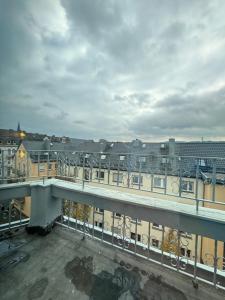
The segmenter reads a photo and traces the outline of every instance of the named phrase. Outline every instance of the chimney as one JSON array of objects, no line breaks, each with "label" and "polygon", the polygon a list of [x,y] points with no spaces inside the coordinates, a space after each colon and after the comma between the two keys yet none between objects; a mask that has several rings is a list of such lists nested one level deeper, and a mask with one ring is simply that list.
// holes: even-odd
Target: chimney
[{"label": "chimney", "polygon": [[49,151],[50,149],[50,141],[47,136],[43,139],[44,143],[44,150],[45,150]]}]

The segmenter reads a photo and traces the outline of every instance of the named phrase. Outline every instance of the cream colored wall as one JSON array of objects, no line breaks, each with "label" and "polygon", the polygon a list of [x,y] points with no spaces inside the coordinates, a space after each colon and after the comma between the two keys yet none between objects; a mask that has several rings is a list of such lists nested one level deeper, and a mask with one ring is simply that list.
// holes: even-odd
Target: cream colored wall
[{"label": "cream colored wall", "polygon": [[[185,179],[194,183],[194,189],[193,193],[182,192],[182,197],[178,197],[179,189],[179,178],[174,176],[167,176],[167,190],[165,195],[164,193],[164,189],[158,188],[153,187],[153,193],[151,190],[151,175],[142,173],[143,179],[143,185],[141,185],[141,190],[139,190],[139,186],[134,184],[130,184],[130,188],[127,187],[128,176],[127,172],[119,172],[123,174],[123,181],[117,187],[117,183],[113,181],[113,173],[117,173],[117,171],[110,170],[109,177],[109,186],[108,183],[108,170],[102,169],[100,170],[105,172],[104,180],[98,180],[95,175],[99,169],[93,167],[92,174],[93,174],[91,182],[86,182],[85,184],[97,185],[101,184],[102,186],[106,185],[107,189],[112,189],[121,190],[121,192],[125,192],[154,197],[167,200],[176,201],[182,203],[195,205],[195,195],[196,187],[195,180],[192,178]],[[203,182],[199,179],[198,190],[198,198],[203,198],[203,186],[204,188]],[[83,167],[78,167],[78,175],[76,179],[82,180],[83,176]],[[130,176],[135,175],[139,175],[139,173],[132,172]],[[73,169],[71,166],[70,174],[73,176]],[[163,178],[163,176],[154,175],[154,176]]]},{"label": "cream colored wall", "polygon": [[[196,187],[195,180],[191,178],[185,179],[194,183],[194,189],[193,193],[186,193],[182,192],[182,197],[178,197],[179,189],[179,178],[174,176],[167,176],[167,191],[165,191],[171,195],[164,194],[164,189],[152,187],[154,192],[151,192],[151,186],[152,178],[150,174],[141,174],[143,177],[143,183],[141,186],[141,190],[139,190],[139,185],[132,184],[132,180],[130,180],[130,188],[127,188],[128,177],[128,173],[124,171],[119,173],[123,173],[123,179],[121,184],[120,182],[118,187],[117,182],[113,182],[113,173],[118,173],[117,170],[108,172],[108,170],[100,169],[101,171],[105,172],[104,179],[99,180],[96,177],[96,171],[100,171],[99,170],[98,168],[92,168],[92,182],[85,182],[85,184],[96,186],[100,186],[105,187],[108,189],[118,190],[122,192],[158,198],[166,200],[178,202],[193,205],[195,205],[195,201],[191,200],[192,199],[195,199],[195,191]],[[181,247],[191,250],[191,259],[195,258],[194,257],[195,245],[195,235],[190,235],[190,237],[185,237],[181,236]],[[137,225],[137,234],[141,234],[141,239],[143,243],[147,243],[148,229],[148,222],[142,221],[140,222],[142,223]],[[152,222],[150,227],[151,233],[151,243],[153,238],[159,240],[159,246],[161,245],[162,237],[162,230],[154,228]],[[104,213],[105,228],[107,227],[111,232],[112,222],[112,212],[106,211]],[[198,197],[203,199],[203,182],[199,180],[198,191]],[[75,178],[82,180],[83,176],[83,167],[77,167],[78,171],[78,176]],[[95,221],[101,222],[102,218],[102,214],[95,213]],[[135,233],[135,224],[131,221],[131,227],[129,231],[129,236],[131,232]],[[201,245],[199,237],[198,250],[198,260],[200,260]],[[139,175],[139,173],[133,172],[129,175],[131,179],[133,175]],[[115,226],[118,226],[119,218],[115,218]],[[91,212],[89,222],[92,223],[93,221]],[[169,229],[166,226],[165,231],[165,236]],[[165,178],[163,176],[157,175],[157,177]],[[192,198],[190,199],[182,198],[183,197],[187,197]],[[70,174],[73,175],[72,168]]]},{"label": "cream colored wall", "polygon": [[[16,166],[17,170],[21,170],[21,171],[25,170],[25,180],[29,181],[34,180],[36,180],[43,177],[54,177],[56,174],[56,162],[50,162],[52,167],[51,166],[51,170],[47,170],[48,166],[47,162],[43,163],[39,163],[44,166],[44,171],[40,171],[38,175],[38,163],[33,163],[31,159],[30,158],[29,154],[24,147],[22,143],[16,153]],[[31,198],[32,197],[25,197],[22,211],[25,215],[29,217],[30,216]],[[20,152],[22,151],[24,155],[22,158]],[[27,165],[28,163],[28,167],[27,169]]]},{"label": "cream colored wall", "polygon": [[[202,259],[205,264],[209,261],[209,257],[212,257],[214,254],[214,240],[204,237],[202,239]],[[215,201],[225,203],[225,186],[223,185],[216,184],[215,187]],[[212,184],[208,184],[206,185],[205,186],[205,199],[210,200],[212,200],[213,186]],[[205,203],[204,206],[207,207],[214,209],[225,210],[225,205],[216,204],[210,203]],[[224,252],[224,242],[219,241],[218,244],[218,249],[217,253],[218,257],[222,257]],[[221,270],[223,266],[223,263],[222,258],[218,259],[218,266]]]},{"label": "cream colored wall", "polygon": [[[48,166],[47,162],[41,163],[39,164],[44,166],[44,171],[40,171],[38,174],[38,163],[33,163],[29,155],[23,145],[24,144],[21,144],[16,154],[16,164],[17,170],[19,170],[23,171],[23,169],[25,169],[26,179],[27,180],[32,180],[33,178],[37,179],[37,177],[41,177],[40,178],[48,176],[48,177],[52,177],[56,176],[56,162],[50,162],[51,166],[51,170],[48,170]],[[22,158],[20,154],[21,152],[20,152],[21,150],[24,154],[24,157]],[[28,167],[27,169],[27,165],[28,163]]]},{"label": "cream colored wall", "polygon": [[[191,250],[191,254],[190,259],[194,261],[195,249],[195,236],[190,234],[190,237],[181,236],[180,248],[183,248]],[[141,237],[141,242],[147,246],[148,245],[148,241],[149,223],[145,221],[137,222],[137,232]],[[163,233],[162,229],[156,229],[153,225],[153,223],[150,223],[150,244],[152,247],[152,240],[155,239],[159,241],[159,248],[161,248],[162,240],[162,233]],[[112,232],[113,220],[113,216],[112,212],[104,211],[104,229]],[[129,239],[132,231],[134,234],[136,225],[135,222],[128,217],[126,220],[126,235]],[[123,217],[116,217],[115,215],[114,222],[114,227],[122,229],[123,225]],[[101,222],[103,221],[103,214],[95,211],[94,221]],[[200,241],[201,243],[200,237],[199,237],[197,253],[198,253],[198,261],[200,261],[200,254],[201,246]],[[92,224],[93,222],[93,209],[90,214],[89,222]],[[165,238],[169,230],[169,227],[165,227]],[[120,233],[122,236],[122,231]]]}]

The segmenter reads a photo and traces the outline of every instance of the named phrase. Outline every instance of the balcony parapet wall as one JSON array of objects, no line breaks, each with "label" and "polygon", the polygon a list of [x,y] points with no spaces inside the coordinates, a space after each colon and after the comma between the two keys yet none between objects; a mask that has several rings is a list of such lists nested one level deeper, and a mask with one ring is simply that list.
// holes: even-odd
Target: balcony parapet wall
[{"label": "balcony parapet wall", "polygon": [[151,197],[137,195],[111,190],[106,188],[89,186],[55,179],[49,179],[44,182],[40,181],[36,181],[19,183],[0,185],[0,202],[14,198],[19,198],[27,196],[31,196],[32,201],[31,210],[30,226],[38,226],[45,227],[49,225],[55,218],[61,214],[61,204],[64,199],[89,205],[110,211],[128,215],[132,217],[147,221],[151,220],[156,223],[186,232],[189,232],[211,238],[215,240],[225,241],[225,211],[202,207],[197,211],[194,205],[190,205]]}]

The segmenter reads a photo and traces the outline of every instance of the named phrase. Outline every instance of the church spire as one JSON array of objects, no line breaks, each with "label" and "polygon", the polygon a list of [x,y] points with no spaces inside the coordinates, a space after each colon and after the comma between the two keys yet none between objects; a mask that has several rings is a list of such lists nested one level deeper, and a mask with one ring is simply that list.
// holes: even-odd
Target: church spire
[{"label": "church spire", "polygon": [[17,131],[18,132],[22,131],[21,130],[20,126],[20,122],[18,122]]}]

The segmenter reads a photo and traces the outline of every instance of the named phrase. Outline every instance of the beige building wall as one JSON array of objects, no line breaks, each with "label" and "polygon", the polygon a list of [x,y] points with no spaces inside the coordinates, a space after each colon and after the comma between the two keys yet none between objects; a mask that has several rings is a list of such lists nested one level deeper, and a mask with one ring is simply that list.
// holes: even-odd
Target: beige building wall
[{"label": "beige building wall", "polygon": [[[118,186],[115,178],[119,171],[117,171],[94,168],[91,170],[88,168],[84,168],[89,175],[90,182],[85,182],[85,184],[104,187],[108,189],[118,190],[122,192],[152,197],[191,205],[195,205],[195,198],[196,184],[195,179],[189,178],[183,179],[193,183],[193,192],[182,192],[182,197],[178,197],[179,191],[179,178],[174,176],[167,176],[167,185],[166,194],[164,188],[158,188],[154,187],[154,178],[156,177],[165,178],[165,176],[159,175],[151,176],[153,175],[141,173],[142,179],[142,183],[139,191],[139,184],[134,184],[132,178],[134,176],[139,176],[139,173],[135,172],[128,173],[124,171],[119,172],[122,176],[122,181],[121,179]],[[190,259],[194,260],[195,242],[195,235],[189,234],[185,236],[185,234],[181,236],[180,247],[184,249],[186,255],[190,255]],[[156,242],[161,249],[162,237],[162,230],[161,226],[158,228],[151,223],[150,226],[150,243],[152,247]],[[137,235],[141,242],[147,245],[148,241],[148,231],[149,226],[148,222],[142,221],[137,225]],[[75,177],[76,181],[82,181],[84,175],[82,167],[76,167],[74,172],[74,167],[71,167],[70,175]],[[112,212],[106,211],[104,213],[104,222],[106,230],[112,231]],[[135,234],[135,222],[130,219],[126,218],[129,229],[126,226],[126,234],[129,239],[132,233]],[[121,229],[122,217],[116,217],[115,220],[114,228],[117,233],[122,234],[118,229]],[[204,186],[202,181],[199,180],[198,185],[198,197],[203,199],[203,190]],[[102,221],[102,214],[95,211],[95,221],[97,227]],[[200,262],[201,245],[199,236],[198,251],[198,259]],[[104,178],[100,180],[97,176],[97,172],[104,172]],[[89,222],[93,224],[93,210],[90,215]],[[165,227],[165,237],[170,229]],[[129,179],[130,188],[127,187]]]},{"label": "beige building wall", "polygon": [[[213,265],[213,261],[212,259],[214,255],[214,249],[215,244],[214,240],[204,237],[202,239],[202,249],[201,253],[202,257],[202,260],[204,263]],[[224,242],[220,241],[219,240],[217,247],[217,256],[219,257],[218,262],[218,267],[221,269],[225,268],[225,249]],[[221,202],[225,204],[225,186],[223,185],[216,184],[215,187],[215,201]],[[210,200],[212,199],[213,189],[213,185],[211,184],[206,184],[205,187],[205,199]],[[204,205],[206,207],[212,208],[214,209],[225,210],[225,205],[215,204],[206,202]]]},{"label": "beige building wall", "polygon": [[[32,162],[32,161],[29,154],[24,147],[22,143],[16,153],[15,163],[16,167],[16,169],[21,177],[28,181],[40,179],[44,177],[55,177],[56,175],[56,171],[57,165],[55,161],[50,161],[48,166],[47,162],[40,163],[40,164]],[[22,209],[23,214],[27,216],[28,217],[30,217],[31,203],[31,197],[25,197]],[[38,169],[38,165],[39,167],[39,172]]]}]

